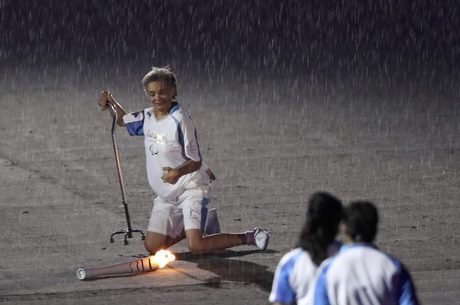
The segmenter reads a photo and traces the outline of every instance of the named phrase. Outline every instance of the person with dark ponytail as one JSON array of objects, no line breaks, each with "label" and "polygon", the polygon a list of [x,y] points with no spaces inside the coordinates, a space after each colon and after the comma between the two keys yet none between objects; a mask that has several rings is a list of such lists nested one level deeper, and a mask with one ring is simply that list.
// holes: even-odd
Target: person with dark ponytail
[{"label": "person with dark ponytail", "polygon": [[318,267],[326,258],[338,252],[340,245],[336,238],[343,213],[343,206],[340,200],[328,193],[324,192],[317,192],[310,197],[306,214],[306,219],[299,237],[297,248],[284,255],[277,267],[273,282],[272,290],[269,297],[269,301],[276,304],[296,304],[298,299],[306,296],[311,283]]}]

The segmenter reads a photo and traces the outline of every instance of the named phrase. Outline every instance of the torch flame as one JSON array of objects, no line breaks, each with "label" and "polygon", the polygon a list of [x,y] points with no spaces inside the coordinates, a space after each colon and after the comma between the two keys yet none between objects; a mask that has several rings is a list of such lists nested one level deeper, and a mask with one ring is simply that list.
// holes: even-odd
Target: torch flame
[{"label": "torch flame", "polygon": [[158,250],[160,251],[156,252],[154,256],[150,256],[150,259],[152,263],[154,263],[158,264],[159,268],[163,268],[164,267],[169,263],[175,260],[175,257],[170,251],[166,250]]}]

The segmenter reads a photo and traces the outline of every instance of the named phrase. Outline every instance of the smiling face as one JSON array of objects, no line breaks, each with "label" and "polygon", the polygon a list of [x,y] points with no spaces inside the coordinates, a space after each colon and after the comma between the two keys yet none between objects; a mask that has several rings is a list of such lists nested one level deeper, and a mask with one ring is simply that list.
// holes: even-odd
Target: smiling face
[{"label": "smiling face", "polygon": [[148,97],[152,104],[155,115],[160,118],[168,114],[172,106],[173,100],[176,95],[176,90],[166,82],[162,80],[154,81],[148,83],[145,88]]}]

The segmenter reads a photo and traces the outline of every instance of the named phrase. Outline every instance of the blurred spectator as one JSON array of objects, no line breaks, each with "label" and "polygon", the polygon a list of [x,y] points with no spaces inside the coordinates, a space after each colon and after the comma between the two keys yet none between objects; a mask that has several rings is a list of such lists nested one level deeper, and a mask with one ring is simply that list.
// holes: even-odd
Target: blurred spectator
[{"label": "blurred spectator", "polygon": [[357,201],[350,204],[345,210],[344,220],[345,240],[346,244],[342,247],[337,255],[325,261],[320,267],[315,277],[315,281],[307,297],[300,301],[299,304],[311,304],[320,305],[325,304],[346,305],[380,305],[405,304],[410,305],[419,304],[415,291],[414,285],[408,272],[399,260],[377,249],[373,242],[377,233],[378,217],[377,209],[371,202]]},{"label": "blurred spectator", "polygon": [[276,304],[296,304],[297,300],[306,295],[308,290],[308,286],[312,281],[316,271],[321,262],[331,255],[336,253],[341,245],[335,241],[343,211],[342,203],[336,198],[328,193],[319,192],[312,195],[309,201],[306,216],[306,221],[299,237],[298,247],[283,256],[276,270],[271,293],[269,297],[269,301]]}]

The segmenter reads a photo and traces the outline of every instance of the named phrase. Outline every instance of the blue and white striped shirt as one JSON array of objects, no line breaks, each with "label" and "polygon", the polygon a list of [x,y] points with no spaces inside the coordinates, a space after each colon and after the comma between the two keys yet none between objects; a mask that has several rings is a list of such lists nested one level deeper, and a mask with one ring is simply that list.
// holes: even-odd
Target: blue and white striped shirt
[{"label": "blue and white striped shirt", "polygon": [[162,179],[163,171],[164,167],[176,168],[189,159],[196,161],[201,161],[201,156],[199,148],[195,129],[189,114],[181,109],[180,105],[176,103],[173,106],[168,116],[158,119],[155,116],[152,107],[143,110],[143,111],[126,114],[123,119],[129,134],[133,136],[143,136],[145,148],[147,173],[150,186],[157,195],[162,198],[168,200],[176,200],[179,195],[181,195],[185,188],[192,187],[198,187],[204,184],[209,184],[209,177],[206,173],[207,166],[203,165],[198,171],[181,176],[176,184],[165,183]]},{"label": "blue and white striped shirt", "polygon": [[325,261],[318,270],[312,288],[307,297],[299,301],[299,304],[329,305],[390,305],[394,304],[409,305],[419,305],[415,292],[414,285],[409,274],[399,260],[379,250],[371,244],[365,243],[354,243],[342,246],[338,254]]},{"label": "blue and white striped shirt", "polygon": [[[296,304],[297,300],[303,297],[307,294],[309,287],[312,282],[318,267],[312,260],[308,252],[300,248],[296,248],[283,256],[279,263],[275,272],[271,293],[269,297],[269,301],[275,303]],[[333,255],[337,252],[341,245],[340,242],[333,242],[328,248],[328,256]]]}]

